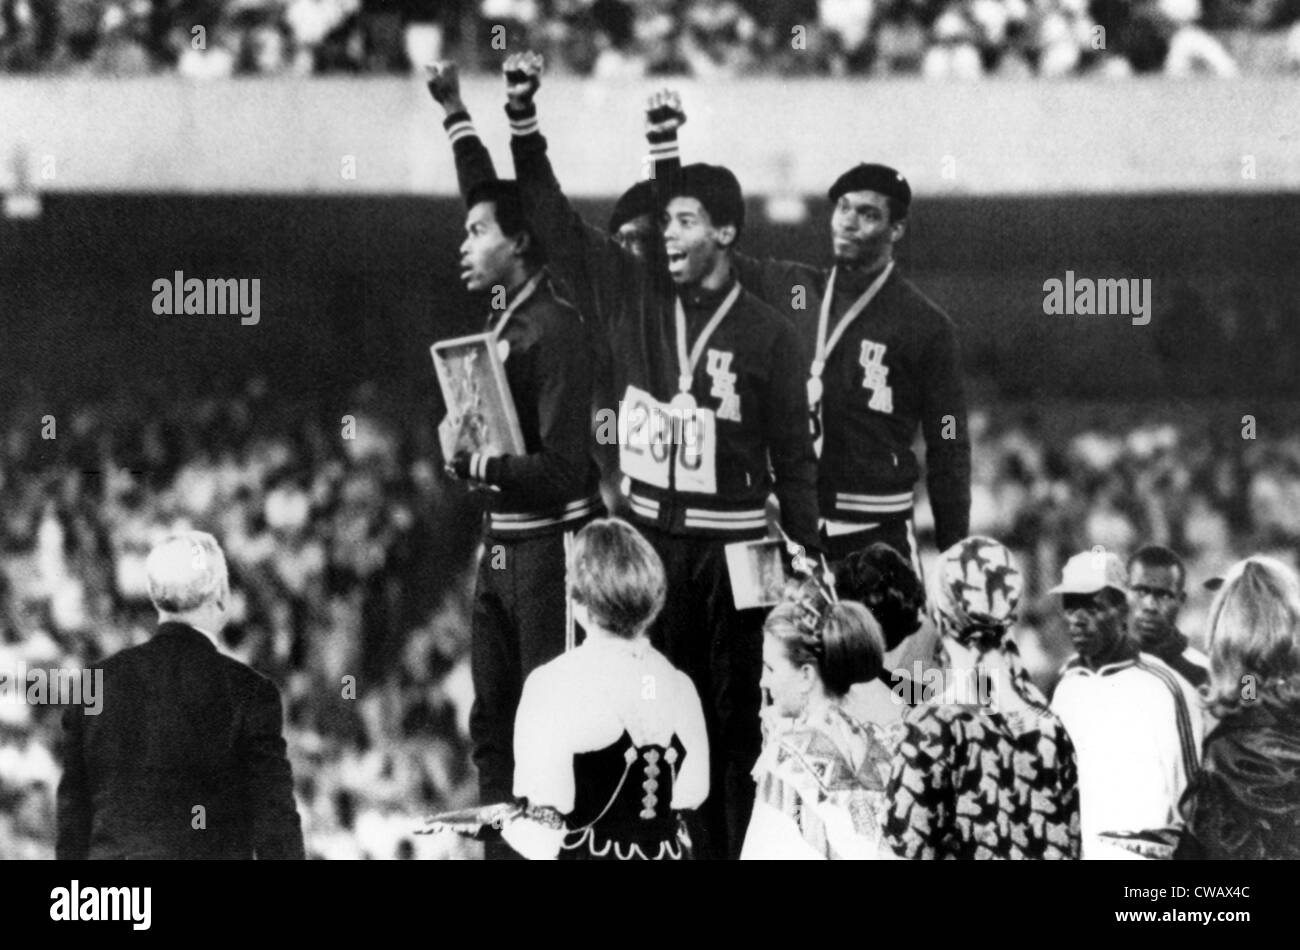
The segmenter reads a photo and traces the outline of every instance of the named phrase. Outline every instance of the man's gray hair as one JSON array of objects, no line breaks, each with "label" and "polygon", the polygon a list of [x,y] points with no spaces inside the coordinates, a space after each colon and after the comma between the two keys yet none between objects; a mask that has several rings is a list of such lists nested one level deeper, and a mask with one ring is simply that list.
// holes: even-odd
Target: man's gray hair
[{"label": "man's gray hair", "polygon": [[146,562],[149,595],[156,609],[170,613],[184,613],[198,608],[228,592],[228,571],[226,561],[218,543],[210,533],[198,531],[181,531],[173,534],[151,551]]}]

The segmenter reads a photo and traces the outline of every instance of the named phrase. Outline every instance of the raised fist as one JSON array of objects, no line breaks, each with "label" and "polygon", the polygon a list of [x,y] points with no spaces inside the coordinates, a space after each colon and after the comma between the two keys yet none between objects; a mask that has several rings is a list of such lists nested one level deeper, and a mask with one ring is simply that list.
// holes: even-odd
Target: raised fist
[{"label": "raised fist", "polygon": [[470,452],[461,450],[446,466],[446,470],[449,475],[461,480],[468,480],[472,478],[472,456]]},{"label": "raised fist", "polygon": [[427,86],[434,99],[446,109],[448,113],[460,110],[463,106],[460,95],[458,68],[454,61],[440,61],[425,67],[428,78]]},{"label": "raised fist", "polygon": [[646,109],[647,136],[673,135],[686,122],[686,115],[682,109],[680,95],[674,90],[664,89],[655,93],[647,100]]},{"label": "raised fist", "polygon": [[513,108],[518,109],[530,105],[535,94],[540,85],[540,76],[544,67],[544,59],[542,55],[532,51],[508,55],[502,67],[506,82],[506,88],[509,105]]}]

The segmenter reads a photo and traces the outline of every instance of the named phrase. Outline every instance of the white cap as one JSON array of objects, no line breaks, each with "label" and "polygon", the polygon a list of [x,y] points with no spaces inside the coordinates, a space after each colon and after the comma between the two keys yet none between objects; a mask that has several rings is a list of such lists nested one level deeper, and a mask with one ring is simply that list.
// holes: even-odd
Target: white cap
[{"label": "white cap", "polygon": [[1109,587],[1122,594],[1127,594],[1127,576],[1122,562],[1116,554],[1097,549],[1078,553],[1070,558],[1065,565],[1061,583],[1050,589],[1050,594],[1092,594]]}]

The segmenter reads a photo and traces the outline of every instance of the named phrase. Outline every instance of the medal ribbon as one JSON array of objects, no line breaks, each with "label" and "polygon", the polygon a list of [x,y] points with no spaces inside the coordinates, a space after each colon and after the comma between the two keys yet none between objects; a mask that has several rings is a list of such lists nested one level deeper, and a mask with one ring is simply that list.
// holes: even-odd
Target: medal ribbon
[{"label": "medal ribbon", "polygon": [[708,340],[739,297],[741,289],[738,281],[705,326],[688,356],[686,342],[687,329],[684,309],[679,296],[675,301],[675,318],[676,344],[679,372],[678,384],[680,393],[689,393],[693,382],[694,372]]},{"label": "medal ribbon", "polygon": [[488,320],[489,330],[494,340],[499,339],[512,315],[537,289],[544,275],[543,270],[539,270],[522,288],[505,310],[494,329],[491,325],[493,316],[489,314]]},{"label": "medal ribbon", "polygon": [[858,317],[879,291],[893,270],[894,262],[890,261],[881,273],[852,305],[836,326],[828,341],[826,336],[833,297],[837,268],[832,269],[820,310],[815,355],[810,371],[811,379],[820,379],[828,356],[840,340],[852,322]]}]

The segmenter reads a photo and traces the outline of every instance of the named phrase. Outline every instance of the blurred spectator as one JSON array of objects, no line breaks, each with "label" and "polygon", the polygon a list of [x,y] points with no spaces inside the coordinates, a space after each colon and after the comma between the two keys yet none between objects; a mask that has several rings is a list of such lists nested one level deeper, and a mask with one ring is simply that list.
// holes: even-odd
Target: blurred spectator
[{"label": "blurred spectator", "polygon": [[244,52],[246,62],[243,70],[264,75],[278,75],[288,72],[292,66],[289,55],[290,37],[288,27],[283,22],[275,19],[264,19],[249,30]]},{"label": "blurred spectator", "polygon": [[99,33],[99,39],[92,65],[97,73],[122,77],[145,75],[154,69],[154,61],[148,49],[150,4],[147,0],[133,0],[127,5],[114,3],[104,7]]},{"label": "blurred spectator", "polygon": [[1273,52],[1246,58],[1250,69],[1300,68],[1300,0],[1203,0],[1157,0],[637,0],[206,0],[182,5],[160,0],[0,0],[0,71],[76,71],[93,62],[96,72],[132,76],[176,68],[186,76],[207,78],[243,74],[415,71],[444,56],[458,58],[464,70],[495,69],[505,48],[532,47],[546,54],[551,72],[614,79],[652,75],[687,75],[708,78],[763,72],[785,75],[923,74],[932,78],[973,79],[988,73],[1003,76],[1149,73],[1236,75],[1240,69],[1219,34],[1231,33],[1234,52],[1276,30]]},{"label": "blurred spectator", "polygon": [[1220,77],[1235,77],[1238,68],[1221,43],[1199,25],[1202,13],[1200,0],[1159,0],[1159,10],[1174,26],[1165,63],[1165,72],[1172,76],[1182,77],[1201,71]]},{"label": "blurred spectator", "polygon": [[682,45],[692,75],[707,78],[734,75],[752,70],[755,64],[756,22],[733,0],[703,0],[686,7],[682,35]]},{"label": "blurred spectator", "polygon": [[1035,4],[1036,29],[1033,44],[1037,55],[1039,75],[1046,77],[1060,77],[1078,72],[1091,45],[1093,24],[1082,0],[1061,0],[1057,2]]},{"label": "blurred spectator", "polygon": [[294,71],[301,74],[346,69],[351,58],[360,66],[359,52],[360,38],[351,28],[360,5],[358,0],[289,0],[285,14],[294,45]]},{"label": "blurred spectator", "polygon": [[202,80],[226,78],[235,72],[238,54],[238,41],[232,30],[218,22],[209,29],[199,24],[197,33],[193,33],[186,39],[177,63],[177,71],[185,78]]},{"label": "blurred spectator", "polygon": [[962,9],[954,5],[943,11],[936,20],[932,28],[933,44],[929,47],[922,61],[922,74],[927,80],[969,80],[979,78],[984,70],[976,43],[977,29]]},{"label": "blurred spectator", "polygon": [[876,38],[876,58],[873,71],[882,74],[919,74],[925,53],[927,38],[926,28],[917,14],[908,4],[896,4],[892,11],[888,11],[882,16]]},{"label": "blurred spectator", "polygon": [[432,0],[406,0],[404,12],[402,30],[403,47],[407,61],[412,71],[420,75],[424,66],[435,62],[443,58],[445,28],[440,16],[440,7],[445,5]]},{"label": "blurred spectator", "polygon": [[834,76],[849,72],[865,72],[871,57],[871,30],[876,14],[876,0],[819,0],[818,9],[820,21],[826,32],[829,45],[830,71]]}]

